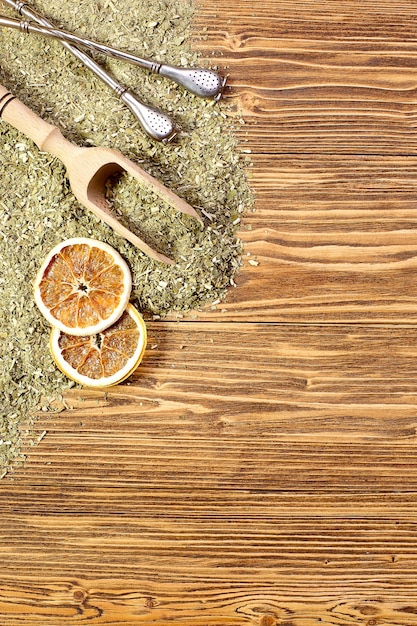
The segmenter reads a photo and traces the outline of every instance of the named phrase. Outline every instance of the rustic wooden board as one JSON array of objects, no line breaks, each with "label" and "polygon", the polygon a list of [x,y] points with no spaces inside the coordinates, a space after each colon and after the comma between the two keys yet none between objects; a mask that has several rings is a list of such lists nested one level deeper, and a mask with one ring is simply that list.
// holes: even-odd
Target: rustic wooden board
[{"label": "rustic wooden board", "polygon": [[64,398],[69,410],[41,418],[35,430],[25,465],[0,483],[0,623],[12,626],[167,624],[206,626],[415,626],[417,611],[416,575],[417,567],[417,394],[416,201],[417,145],[415,127],[416,69],[415,6],[411,0],[253,1],[200,0],[195,25],[197,45],[232,76],[226,97],[243,112],[247,123],[238,131],[242,150],[252,150],[251,183],[256,194],[256,212],[246,216],[242,231],[245,260],[237,285],[219,311],[208,311],[182,322],[164,321],[149,324],[149,343],[143,364],[129,383],[106,392],[73,390]]},{"label": "rustic wooden board", "polygon": [[235,88],[230,96],[243,111],[248,122],[250,146],[257,152],[309,154],[350,154],[415,155],[417,147],[415,128],[416,61],[417,49],[415,38],[415,8],[409,0],[391,3],[386,0],[375,4],[372,0],[328,0],[311,2],[279,0],[252,3],[241,0],[232,5],[226,0],[217,0],[213,3],[199,1],[200,9],[196,19],[196,32],[207,31],[201,45],[219,65],[229,67],[231,84]]},{"label": "rustic wooden board", "polygon": [[11,624],[59,624],[66,620],[94,624],[163,623],[224,624],[350,624],[376,618],[376,623],[413,625],[417,608],[415,593],[417,475],[415,419],[417,328],[250,324],[166,323],[150,324],[150,339],[157,348],[148,351],[131,387],[120,386],[106,393],[71,391],[65,400],[72,409],[40,421],[36,431],[47,431],[40,445],[32,450],[25,466],[0,494],[1,546],[0,614]]}]

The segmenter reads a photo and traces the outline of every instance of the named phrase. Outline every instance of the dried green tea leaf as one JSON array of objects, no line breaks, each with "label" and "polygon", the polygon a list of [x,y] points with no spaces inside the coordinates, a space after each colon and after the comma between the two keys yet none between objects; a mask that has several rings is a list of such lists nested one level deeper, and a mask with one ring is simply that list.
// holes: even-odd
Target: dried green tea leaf
[{"label": "dried green tea leaf", "polygon": [[[74,236],[88,236],[108,242],[128,261],[133,273],[133,299],[143,313],[158,318],[175,311],[180,316],[195,309],[221,303],[240,265],[241,246],[236,234],[241,214],[254,204],[246,179],[246,166],[238,149],[233,126],[234,112],[224,100],[216,104],[195,97],[168,80],[121,61],[94,56],[115,77],[141,99],[171,114],[183,131],[176,141],[168,146],[155,143],[144,134],[136,120],[115,94],[57,42],[2,28],[0,32],[0,81],[47,121],[58,126],[67,138],[79,145],[101,145],[116,148],[175,191],[198,210],[206,223],[203,230],[194,219],[179,214],[125,175],[108,183],[107,201],[119,219],[157,249],[176,259],[175,266],[165,266],[149,259],[78,204],[70,190],[62,162],[45,153],[41,153],[32,142],[0,119],[0,288],[2,295],[0,310],[0,477],[21,459],[22,440],[36,410],[44,408],[72,385],[55,367],[49,353],[49,327],[41,317],[33,301],[32,284],[42,259],[55,244]],[[69,30],[112,46],[176,65],[207,65],[190,46],[194,5],[188,0],[148,0],[145,4],[136,0],[69,0],[58,5],[52,0],[38,0],[35,5],[39,12]],[[3,11],[15,16],[10,8]]]}]

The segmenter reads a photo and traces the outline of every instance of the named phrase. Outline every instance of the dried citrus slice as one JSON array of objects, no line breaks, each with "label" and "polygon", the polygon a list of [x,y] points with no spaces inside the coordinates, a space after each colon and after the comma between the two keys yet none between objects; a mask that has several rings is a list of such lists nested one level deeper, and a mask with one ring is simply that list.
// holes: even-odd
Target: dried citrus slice
[{"label": "dried citrus slice", "polygon": [[51,250],[42,264],[35,281],[35,300],[41,312],[50,323],[64,332],[79,336],[90,335],[100,332],[111,325],[121,316],[127,305],[131,291],[131,273],[126,263],[117,251],[107,244],[91,239],[78,237],[62,242]]},{"label": "dried citrus slice", "polygon": [[132,305],[128,304],[126,310],[115,324],[98,334],[84,337],[65,334],[57,328],[52,328],[50,346],[52,355],[59,369],[67,376],[76,382],[89,387],[107,387],[120,383],[133,373],[141,361],[146,347],[146,327],[141,315]]}]

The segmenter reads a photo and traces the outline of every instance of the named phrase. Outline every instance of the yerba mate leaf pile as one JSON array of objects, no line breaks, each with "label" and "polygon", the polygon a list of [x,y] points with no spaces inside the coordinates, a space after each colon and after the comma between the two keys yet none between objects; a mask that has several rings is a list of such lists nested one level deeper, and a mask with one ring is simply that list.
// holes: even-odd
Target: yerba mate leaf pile
[{"label": "yerba mate leaf pile", "polygon": [[[37,410],[46,410],[72,384],[54,367],[48,346],[50,328],[34,305],[32,286],[37,270],[49,250],[58,243],[75,236],[85,236],[107,242],[119,251],[131,268],[133,279],[132,301],[146,317],[158,318],[170,313],[180,317],[193,310],[221,303],[240,265],[241,247],[236,235],[242,214],[254,206],[246,178],[247,166],[235,138],[235,126],[242,123],[233,107],[223,100],[217,103],[195,97],[170,81],[131,65],[95,54],[95,59],[144,101],[169,113],[183,131],[173,144],[162,146],[147,137],[131,113],[109,89],[56,41],[5,29],[0,30],[0,82],[45,120],[59,127],[66,138],[81,146],[98,145],[118,149],[194,206],[204,218],[204,229],[194,220],[176,212],[125,174],[107,189],[108,202],[119,219],[156,249],[177,260],[174,266],[166,266],[150,259],[112,231],[77,202],[71,193],[63,164],[51,155],[39,152],[34,143],[0,119],[0,283],[1,287],[0,326],[0,477],[21,461],[21,443]],[[191,47],[191,28],[194,5],[187,0],[148,0],[145,4],[136,0],[70,0],[58,4],[50,0],[39,0],[32,6],[59,26],[117,48],[131,51],[141,56],[182,66],[209,66]],[[3,12],[16,17],[10,9]]]}]

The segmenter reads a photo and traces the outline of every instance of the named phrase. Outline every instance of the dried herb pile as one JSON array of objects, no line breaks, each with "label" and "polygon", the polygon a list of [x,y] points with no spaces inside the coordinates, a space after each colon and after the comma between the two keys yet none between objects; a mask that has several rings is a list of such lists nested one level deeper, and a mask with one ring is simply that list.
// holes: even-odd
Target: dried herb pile
[{"label": "dried herb pile", "polygon": [[[0,380],[0,478],[19,457],[23,425],[38,408],[48,410],[49,402],[70,385],[53,364],[48,350],[49,328],[34,305],[31,286],[41,261],[54,244],[74,236],[88,236],[105,241],[119,250],[132,269],[134,285],[132,300],[144,314],[156,318],[175,311],[177,315],[222,301],[240,265],[240,244],[235,235],[242,215],[253,203],[246,179],[246,170],[232,128],[239,121],[230,105],[202,100],[163,78],[117,60],[94,56],[111,74],[146,102],[169,112],[182,129],[181,135],[169,147],[158,144],[147,137],[131,113],[109,89],[56,41],[4,29],[0,33],[0,82],[46,120],[58,126],[68,139],[79,145],[100,145],[118,149],[172,189],[200,211],[205,223],[203,230],[194,219],[178,214],[127,176],[122,176],[108,191],[108,202],[121,220],[154,247],[177,260],[175,266],[165,266],[150,259],[114,233],[76,201],[70,190],[64,167],[56,158],[39,151],[31,141],[0,120]],[[133,51],[142,56],[182,66],[205,65],[190,45],[193,4],[188,0],[133,0],[69,0],[58,5],[51,0],[38,0],[34,6],[58,25],[114,47]],[[17,17],[12,11],[5,8],[4,13]]]}]

